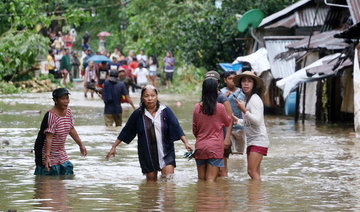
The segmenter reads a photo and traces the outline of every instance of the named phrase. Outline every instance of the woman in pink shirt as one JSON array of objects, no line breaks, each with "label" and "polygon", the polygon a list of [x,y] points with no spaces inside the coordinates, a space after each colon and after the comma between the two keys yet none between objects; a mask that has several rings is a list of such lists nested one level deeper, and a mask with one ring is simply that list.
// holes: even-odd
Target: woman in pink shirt
[{"label": "woman in pink shirt", "polygon": [[201,102],[196,104],[193,114],[193,133],[196,138],[195,150],[196,148],[195,156],[198,173],[198,179],[209,181],[215,181],[218,175],[220,168],[224,166],[224,161],[223,157],[224,153],[224,142],[223,127],[227,127],[231,124],[232,120],[227,114],[223,105],[217,102],[218,92],[218,84],[217,80],[210,78],[204,80],[202,87],[202,95]]}]

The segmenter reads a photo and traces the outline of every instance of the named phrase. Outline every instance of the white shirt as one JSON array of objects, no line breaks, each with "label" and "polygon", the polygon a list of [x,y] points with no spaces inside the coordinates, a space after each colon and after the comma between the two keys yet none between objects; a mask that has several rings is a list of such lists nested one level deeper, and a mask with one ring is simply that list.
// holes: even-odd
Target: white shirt
[{"label": "white shirt", "polygon": [[138,62],[140,63],[141,61],[145,63],[146,65],[147,61],[147,56],[146,55],[142,55],[140,54],[136,56]]},{"label": "white shirt", "polygon": [[154,125],[156,140],[157,142],[158,156],[160,168],[161,169],[166,166],[166,164],[163,158],[164,158],[164,151],[162,139],[161,126],[162,121],[161,118],[161,111],[165,109],[167,107],[163,105],[160,105],[159,109],[156,112],[155,117],[152,116],[149,111],[145,109],[145,115],[152,120],[152,121]]},{"label": "white shirt", "polygon": [[269,141],[266,128],[265,126],[264,117],[264,107],[263,103],[261,99],[257,94],[253,94],[246,106],[246,110],[247,110],[245,114],[243,114],[244,119],[239,119],[238,122],[239,125],[244,126],[246,136],[247,146],[253,145],[268,148],[269,146]]},{"label": "white shirt", "polygon": [[149,71],[145,68],[139,69],[141,68],[136,68],[133,74],[137,76],[137,84],[139,85],[143,84],[147,84],[148,80],[147,82],[147,76],[149,75]]}]

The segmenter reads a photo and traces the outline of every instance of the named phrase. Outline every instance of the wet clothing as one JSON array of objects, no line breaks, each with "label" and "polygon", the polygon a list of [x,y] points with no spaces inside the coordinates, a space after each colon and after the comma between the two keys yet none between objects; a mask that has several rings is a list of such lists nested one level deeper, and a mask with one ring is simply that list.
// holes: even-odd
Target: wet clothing
[{"label": "wet clothing", "polygon": [[196,162],[197,166],[201,166],[203,165],[210,164],[211,166],[218,167],[224,167],[224,159],[196,159]]},{"label": "wet clothing", "polygon": [[227,126],[231,123],[232,119],[228,116],[223,105],[217,102],[215,111],[213,115],[207,115],[200,111],[201,108],[200,103],[197,103],[193,112],[193,123],[192,130],[196,140],[195,149],[196,147],[195,159],[211,159],[209,158],[218,159],[222,159],[224,154],[224,140],[223,127]]},{"label": "wet clothing", "polygon": [[268,148],[258,146],[252,145],[247,147],[247,152],[246,150],[247,155],[251,153],[249,152],[256,152],[265,156],[267,156]]},{"label": "wet clothing", "polygon": [[[65,148],[65,143],[67,136],[70,132],[74,125],[74,121],[71,110],[69,107],[65,116],[63,117],[60,116],[51,111],[49,111],[45,114],[34,146],[35,152],[35,162],[37,167],[39,166],[44,168],[43,163],[45,159],[46,150],[45,149],[46,133],[50,133],[53,134],[52,142],[50,152],[51,157],[50,158],[50,166],[59,165],[64,163],[68,161],[68,157]],[[41,168],[35,168],[38,170]]]},{"label": "wet clothing", "polygon": [[138,155],[142,173],[147,173],[155,171],[160,171],[165,165],[171,165],[176,166],[175,157],[174,141],[179,140],[184,134],[182,128],[181,128],[177,119],[171,110],[171,109],[161,104],[154,118],[147,110],[143,113],[138,109],[133,112],[118,137],[118,139],[126,143],[130,143],[134,139],[137,134],[138,138]]},{"label": "wet clothing", "polygon": [[67,161],[61,164],[51,166],[49,171],[46,170],[45,166],[36,166],[36,168],[34,174],[37,175],[49,175],[53,176],[66,175],[72,175],[74,174],[73,169],[73,164],[69,161]]},{"label": "wet clothing", "polygon": [[121,101],[123,94],[124,96],[128,95],[128,91],[127,91],[125,86],[124,83],[123,83],[119,81],[115,82],[111,82],[110,80],[106,80],[104,84],[102,95],[104,103],[105,103],[104,114],[117,114],[122,113]]},{"label": "wet clothing", "polygon": [[262,147],[268,148],[269,146],[269,141],[266,128],[265,126],[264,117],[264,107],[263,103],[261,99],[257,94],[253,94],[250,99],[246,105],[246,109],[247,111],[245,114],[243,119],[238,119],[238,124],[244,126],[246,137],[246,142],[248,147],[252,145]]}]

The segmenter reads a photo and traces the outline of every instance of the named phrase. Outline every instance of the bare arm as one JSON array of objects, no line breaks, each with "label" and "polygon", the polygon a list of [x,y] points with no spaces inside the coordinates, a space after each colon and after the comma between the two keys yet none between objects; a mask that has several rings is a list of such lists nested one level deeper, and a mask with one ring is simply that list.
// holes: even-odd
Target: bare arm
[{"label": "bare arm", "polygon": [[129,96],[130,95],[125,95],[125,98],[128,103],[129,101],[129,103],[135,111],[135,109],[136,109],[133,103],[133,102]]},{"label": "bare arm", "polygon": [[192,146],[190,145],[189,144],[185,136],[183,136],[180,138],[184,144],[186,149],[188,150],[186,151],[190,151],[189,152],[193,150]]},{"label": "bare arm", "polygon": [[69,134],[78,145],[80,149],[81,154],[82,156],[86,156],[87,155],[87,151],[80,138],[75,128],[76,127],[73,127],[70,132]]},{"label": "bare arm", "polygon": [[[231,145],[230,138],[232,130],[233,125],[232,121],[227,128],[226,133],[226,135],[224,141],[224,148],[226,149],[230,147]],[[232,111],[231,106],[229,101],[225,101],[223,104],[225,108],[225,110],[228,116],[231,117],[232,117]]]},{"label": "bare arm", "polygon": [[111,149],[107,155],[105,159],[108,160],[109,160],[111,156],[115,157],[116,152],[116,148],[122,141],[118,139],[117,139],[113,145]]},{"label": "bare arm", "polygon": [[50,133],[46,133],[45,148],[45,158],[44,165],[47,171],[51,170],[50,169],[50,159],[51,155],[50,154],[51,150],[52,140],[54,134]]}]

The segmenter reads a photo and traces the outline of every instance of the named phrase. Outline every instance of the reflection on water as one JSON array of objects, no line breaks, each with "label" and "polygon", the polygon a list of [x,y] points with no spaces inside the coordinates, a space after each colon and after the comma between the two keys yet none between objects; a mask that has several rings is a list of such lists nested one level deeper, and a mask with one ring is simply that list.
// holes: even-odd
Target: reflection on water
[{"label": "reflection on water", "polygon": [[247,185],[247,195],[248,199],[247,204],[247,210],[254,211],[263,211],[266,209],[267,209],[268,204],[267,200],[268,200],[266,189],[266,186],[263,186],[261,182],[262,181],[253,181],[251,179]]},{"label": "reflection on water", "polygon": [[35,193],[33,198],[38,200],[39,204],[37,207],[39,209],[57,211],[67,211],[71,209],[67,204],[68,202],[68,197],[64,181],[63,183],[63,178],[59,177],[47,176],[36,176],[35,178],[34,191]]},{"label": "reflection on water", "polygon": [[[175,142],[176,166],[174,179],[168,181],[160,180],[155,183],[147,183],[141,172],[137,156],[137,145],[136,140],[129,144],[119,144],[116,157],[109,161],[105,161],[105,156],[122,128],[105,128],[103,118],[103,104],[99,98],[84,99],[82,92],[72,92],[70,105],[74,114],[76,128],[88,150],[88,155],[85,159],[79,155],[78,146],[69,138],[66,144],[66,149],[74,166],[75,176],[71,179],[48,177],[35,177],[33,173],[35,167],[32,149],[42,117],[52,104],[51,93],[36,94],[0,95],[0,138],[0,210],[37,211],[88,211],[92,210],[113,211],[282,211],[329,211],[360,210],[358,200],[360,196],[360,140],[351,136],[352,126],[338,126],[318,125],[312,121],[306,121],[305,125],[294,124],[293,120],[285,117],[266,116],[266,124],[271,144],[268,156],[264,157],[262,164],[262,182],[250,181],[246,171],[246,156],[231,155],[229,161],[229,177],[220,179],[215,183],[198,182],[195,161],[181,158],[185,151],[182,142]],[[192,109],[199,97],[175,96],[160,94],[160,101],[173,109],[191,144],[195,142],[191,130]],[[123,116],[125,122],[133,110],[125,104]],[[138,103],[138,94],[132,94],[137,105]],[[177,106],[178,100],[182,104]]]}]

